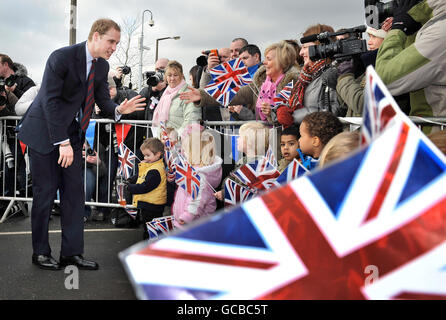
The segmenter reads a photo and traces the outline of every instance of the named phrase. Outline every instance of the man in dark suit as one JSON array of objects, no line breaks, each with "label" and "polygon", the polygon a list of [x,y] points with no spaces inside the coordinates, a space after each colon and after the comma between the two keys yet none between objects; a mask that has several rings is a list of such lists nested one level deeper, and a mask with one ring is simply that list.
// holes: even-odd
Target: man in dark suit
[{"label": "man in dark suit", "polygon": [[[17,127],[19,139],[28,145],[31,162],[31,170],[33,182],[33,202],[31,216],[33,253],[32,262],[43,269],[56,270],[67,265],[75,265],[81,269],[98,270],[98,263],[83,258],[84,243],[83,239],[84,225],[83,219],[85,198],[82,173],[82,147],[91,114],[95,103],[112,119],[119,120],[121,115],[144,109],[144,98],[137,96],[118,105],[111,101],[107,82],[109,67],[107,61],[116,49],[120,39],[120,28],[114,21],[107,19],[99,19],[92,25],[88,41],[54,51],[48,59],[39,93]],[[48,239],[48,223],[57,189],[60,193],[62,240],[59,263],[52,257]]]}]

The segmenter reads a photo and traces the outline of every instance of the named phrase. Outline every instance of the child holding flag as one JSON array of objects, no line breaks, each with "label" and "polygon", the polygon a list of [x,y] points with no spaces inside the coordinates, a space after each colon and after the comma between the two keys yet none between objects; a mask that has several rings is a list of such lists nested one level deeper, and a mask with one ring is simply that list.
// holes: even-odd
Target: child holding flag
[{"label": "child holding flag", "polygon": [[140,149],[145,158],[138,164],[136,174],[127,180],[128,184],[127,186],[128,190],[133,196],[133,205],[139,209],[141,214],[141,219],[144,228],[143,239],[149,238],[146,223],[154,218],[163,216],[164,207],[167,199],[166,173],[163,159],[164,151],[164,145],[158,138],[147,138],[142,144]]},{"label": "child holding flag", "polygon": [[[222,159],[217,154],[215,140],[213,136],[209,131],[198,125],[192,124],[185,128],[182,135],[181,144],[181,149],[185,159],[199,175],[199,189],[198,193],[194,198],[182,187],[178,187],[175,196],[172,207],[172,211],[175,218],[174,223],[177,228],[183,225],[204,216],[214,213],[217,207],[216,200],[214,196],[215,189],[221,180],[222,174]],[[182,172],[177,169],[177,178]],[[186,176],[182,178],[189,179]]]}]

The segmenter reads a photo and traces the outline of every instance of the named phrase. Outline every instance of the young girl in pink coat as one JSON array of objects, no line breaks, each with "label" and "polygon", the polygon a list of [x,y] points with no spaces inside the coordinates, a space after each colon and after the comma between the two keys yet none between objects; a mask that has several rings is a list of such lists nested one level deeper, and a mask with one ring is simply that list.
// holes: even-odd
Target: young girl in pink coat
[{"label": "young girl in pink coat", "polygon": [[185,158],[198,172],[200,176],[200,190],[197,198],[193,200],[191,196],[187,194],[186,190],[182,187],[178,187],[174,199],[172,210],[175,219],[174,226],[179,227],[192,221],[215,212],[217,206],[213,188],[218,187],[222,177],[222,159],[216,155],[216,147],[213,135],[198,124],[188,126],[183,133],[181,141],[181,146],[182,152]]}]

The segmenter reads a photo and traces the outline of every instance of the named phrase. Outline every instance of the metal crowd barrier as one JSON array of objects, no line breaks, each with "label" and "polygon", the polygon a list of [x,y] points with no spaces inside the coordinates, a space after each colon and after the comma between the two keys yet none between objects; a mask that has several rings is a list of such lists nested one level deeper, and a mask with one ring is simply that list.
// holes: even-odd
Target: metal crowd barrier
[{"label": "metal crowd barrier", "polygon": [[[31,190],[32,180],[30,173],[28,150],[23,154],[21,146],[13,130],[22,117],[0,117],[0,143],[1,147],[0,188],[0,201],[9,202],[4,212],[0,212],[0,224],[17,212],[21,212],[27,216],[33,199]],[[206,121],[202,123],[212,132],[216,138],[217,149],[225,163],[232,163],[232,137],[238,135],[238,129],[245,121]],[[99,190],[99,177],[96,173],[96,189],[94,193],[96,200],[89,199],[84,204],[90,206],[115,208],[122,207],[114,200],[114,182],[107,178],[107,201],[98,202]],[[418,125],[438,126],[442,131],[446,125],[446,117],[436,118],[428,118],[410,117],[412,121]],[[142,128],[145,132],[145,138],[150,135],[152,121],[134,120],[122,120],[120,123]],[[270,130],[270,142],[274,151],[278,156],[280,148],[278,137],[281,129],[273,126]],[[361,126],[362,118],[345,117],[339,119],[353,131]],[[99,129],[102,126],[109,127],[116,122],[108,119],[94,119]],[[108,159],[100,159],[106,163],[108,177],[113,176],[111,171],[112,159],[112,152],[108,151]],[[140,148],[136,144],[137,131],[133,129],[133,136],[134,145],[129,147],[135,151]],[[105,127],[110,142],[114,140],[112,130],[107,131]],[[100,134],[94,135],[98,142],[101,140],[101,130],[97,130]],[[86,164],[84,170],[84,189],[86,184]],[[131,204],[127,204],[125,208],[134,208]],[[108,150],[117,146],[109,145]],[[59,199],[54,201],[59,204]]]}]

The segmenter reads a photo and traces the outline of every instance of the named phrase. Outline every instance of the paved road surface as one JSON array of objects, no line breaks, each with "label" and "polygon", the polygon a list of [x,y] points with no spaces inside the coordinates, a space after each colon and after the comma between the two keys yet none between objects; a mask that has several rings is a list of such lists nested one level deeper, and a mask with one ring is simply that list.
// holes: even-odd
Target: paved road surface
[{"label": "paved road surface", "polygon": [[[118,253],[136,243],[141,241],[142,233],[141,229],[117,229],[109,221],[99,222],[87,222],[85,229],[85,258],[94,260],[99,263],[100,269],[96,271],[79,270],[79,290],[69,290],[65,288],[65,282],[73,284],[66,278],[72,275],[63,271],[50,271],[42,270],[31,263],[32,250],[31,239],[31,218],[18,213],[0,225],[0,300],[32,300],[36,299],[81,300],[90,300],[103,299],[107,300],[122,299],[137,299],[121,263],[118,258]],[[55,232],[50,234],[50,242],[53,258],[59,259],[61,233],[60,232],[60,216],[52,216],[50,223],[50,230]]]}]

